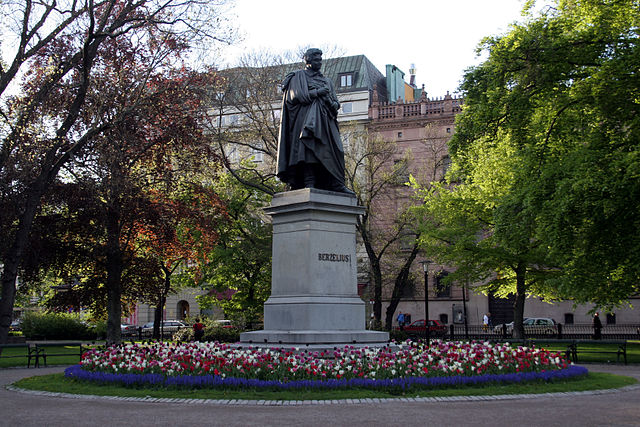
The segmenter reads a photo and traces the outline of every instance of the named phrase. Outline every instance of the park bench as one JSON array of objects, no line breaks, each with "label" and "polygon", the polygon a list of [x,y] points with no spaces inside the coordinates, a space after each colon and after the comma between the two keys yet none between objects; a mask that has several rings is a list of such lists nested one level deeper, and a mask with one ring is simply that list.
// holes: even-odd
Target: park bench
[{"label": "park bench", "polygon": [[[27,343],[18,343],[16,344],[0,344],[0,358],[27,358],[28,367],[31,367],[32,358],[34,361],[34,367],[39,367],[38,361],[38,349],[31,344]],[[17,354],[13,352],[10,354],[4,351],[6,349],[24,349],[24,353],[17,352]]]},{"label": "park bench", "polygon": [[[622,355],[626,366],[627,362],[627,340],[572,340],[568,345],[566,352],[566,357],[574,363],[578,363],[578,353],[607,354],[616,354],[617,362],[621,361],[619,360]],[[587,346],[593,346],[594,344],[598,345],[603,344],[608,344],[617,346],[616,349],[599,348],[597,349],[590,348]]]},{"label": "park bench", "polygon": [[47,358],[73,355],[73,353],[67,352],[55,352],[47,351],[47,349],[53,349],[57,347],[79,347],[79,352],[78,354],[81,359],[83,352],[83,344],[80,342],[56,342],[46,343],[41,342],[32,344],[34,350],[35,364],[36,367],[39,367],[39,361],[41,357],[46,368],[47,364]]}]

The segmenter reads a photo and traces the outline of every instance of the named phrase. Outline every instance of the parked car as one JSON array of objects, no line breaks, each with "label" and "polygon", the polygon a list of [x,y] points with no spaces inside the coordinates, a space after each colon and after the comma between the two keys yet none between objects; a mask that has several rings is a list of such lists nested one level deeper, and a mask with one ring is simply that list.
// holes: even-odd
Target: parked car
[{"label": "parked car", "polygon": [[[404,332],[405,332],[412,336],[420,337],[424,337],[426,332],[425,323],[425,319],[420,319],[415,321],[408,325],[403,328]],[[447,327],[437,320],[429,320],[429,333],[431,337],[441,337],[447,335]],[[399,330],[399,326],[394,329]]]},{"label": "parked car", "polygon": [[219,319],[213,321],[214,326],[220,326],[223,328],[233,328],[233,326],[230,320],[224,319]]},{"label": "parked car", "polygon": [[21,331],[22,329],[22,323],[21,319],[15,319],[17,320],[13,320],[10,325],[10,331]]},{"label": "parked car", "polygon": [[[161,331],[166,335],[174,333],[181,329],[190,327],[181,321],[175,320],[167,320],[163,322]],[[142,326],[141,333],[143,337],[149,337],[153,335],[153,331],[154,321],[146,323]]]},{"label": "parked car", "polygon": [[138,327],[135,325],[130,324],[126,323],[121,323],[121,335],[124,336],[133,336],[137,335],[138,331]]},{"label": "parked car", "polygon": [[[524,332],[528,335],[554,335],[558,333],[558,329],[557,324],[553,318],[525,318],[523,321]],[[514,322],[507,323],[507,334],[511,335],[513,331]],[[498,333],[502,333],[502,325],[498,325],[494,328],[494,332]]]}]

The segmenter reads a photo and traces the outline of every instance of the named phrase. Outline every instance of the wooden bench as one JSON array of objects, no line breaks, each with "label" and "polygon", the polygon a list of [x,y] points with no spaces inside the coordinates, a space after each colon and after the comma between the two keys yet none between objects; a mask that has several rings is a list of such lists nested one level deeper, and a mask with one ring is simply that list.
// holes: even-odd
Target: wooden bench
[{"label": "wooden bench", "polygon": [[[26,343],[18,343],[16,344],[0,344],[0,358],[27,358],[28,365],[29,369],[31,366],[32,358],[34,361],[34,367],[39,367],[38,353],[38,349],[34,346],[30,344]],[[25,349],[24,353],[20,354],[15,354],[7,355],[3,350],[8,348]]]},{"label": "wooden bench", "polygon": [[[578,353],[607,354],[616,354],[617,362],[621,361],[619,356],[623,356],[625,365],[627,364],[627,340],[573,340],[568,346],[566,352],[566,357],[574,363],[578,363]],[[604,348],[594,349],[586,348],[587,345],[595,345],[604,344],[615,345],[618,349],[608,349]]]}]

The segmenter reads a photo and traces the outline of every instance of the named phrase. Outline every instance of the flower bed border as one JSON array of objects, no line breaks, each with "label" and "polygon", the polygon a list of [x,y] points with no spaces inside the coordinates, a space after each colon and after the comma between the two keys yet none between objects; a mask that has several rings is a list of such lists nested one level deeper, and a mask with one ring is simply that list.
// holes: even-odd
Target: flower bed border
[{"label": "flower bed border", "polygon": [[227,377],[223,378],[217,375],[182,375],[169,377],[159,374],[121,374],[85,371],[80,364],[65,368],[64,376],[69,378],[106,384],[118,384],[126,386],[152,386],[190,388],[247,388],[288,390],[307,389],[314,389],[318,390],[329,389],[363,388],[372,389],[400,389],[405,390],[413,387],[430,388],[488,384],[494,383],[501,384],[508,384],[535,381],[539,380],[546,381],[571,378],[588,374],[588,370],[584,367],[572,365],[565,369],[535,372],[524,372],[500,374],[486,374],[474,376],[405,377],[390,379],[364,379],[360,378],[346,379],[278,381]]}]

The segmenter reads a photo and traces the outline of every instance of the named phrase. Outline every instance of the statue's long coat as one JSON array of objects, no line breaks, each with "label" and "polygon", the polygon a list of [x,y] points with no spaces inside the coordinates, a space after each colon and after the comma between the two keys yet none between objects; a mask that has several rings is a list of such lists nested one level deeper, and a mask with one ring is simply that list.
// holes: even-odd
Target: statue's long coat
[{"label": "statue's long coat", "polygon": [[[283,100],[278,148],[277,175],[283,182],[293,184],[295,177],[294,167],[304,163],[320,163],[337,182],[344,183],[344,154],[337,121],[337,111],[329,107],[333,101],[339,105],[332,82],[317,72],[310,70],[300,70],[287,75],[283,82]],[[311,98],[308,90],[317,89],[322,86],[330,87],[330,94],[324,97]]]}]

